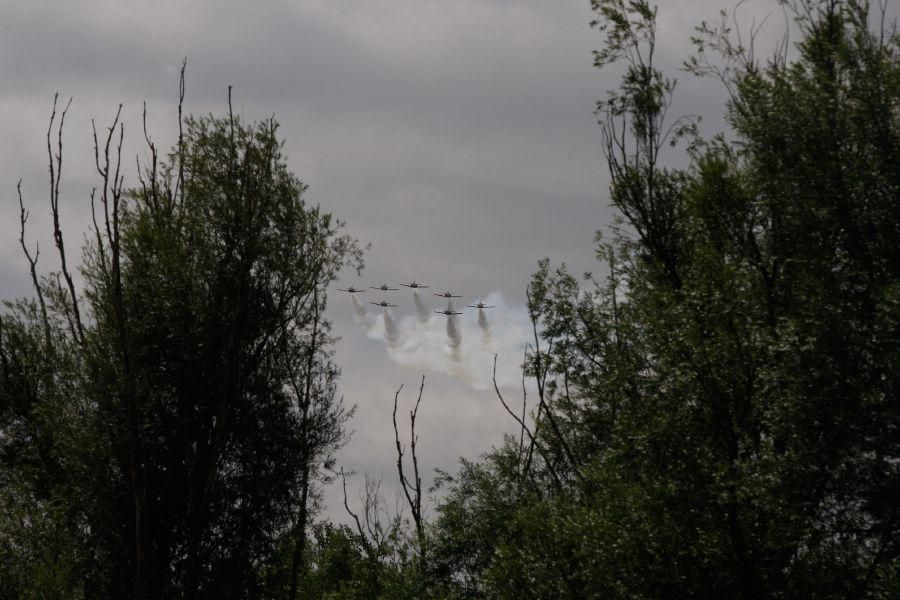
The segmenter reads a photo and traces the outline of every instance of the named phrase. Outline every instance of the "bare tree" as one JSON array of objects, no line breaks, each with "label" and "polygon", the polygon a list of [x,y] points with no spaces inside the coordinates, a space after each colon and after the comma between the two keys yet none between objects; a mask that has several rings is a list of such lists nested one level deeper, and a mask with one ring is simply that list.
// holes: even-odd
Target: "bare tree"
[{"label": "bare tree", "polygon": [[407,476],[403,459],[405,451],[400,439],[399,429],[397,418],[399,395],[403,388],[402,384],[395,394],[392,416],[397,454],[397,468],[402,490],[408,504],[415,527],[420,558],[424,561],[426,553],[426,545],[422,507],[422,485],[416,451],[418,439],[415,430],[415,422],[419,406],[423,395],[425,376],[423,375],[421,381],[417,398],[414,408],[410,412],[410,441],[409,452],[412,463],[412,480]]}]

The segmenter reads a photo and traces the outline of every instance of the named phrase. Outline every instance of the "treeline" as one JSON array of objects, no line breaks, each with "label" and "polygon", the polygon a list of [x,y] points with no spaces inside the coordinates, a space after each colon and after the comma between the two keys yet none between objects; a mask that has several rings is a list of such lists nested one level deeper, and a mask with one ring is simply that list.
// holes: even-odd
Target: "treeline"
[{"label": "treeline", "polygon": [[[787,3],[801,36],[761,62],[723,21],[701,25],[686,70],[719,80],[727,91],[728,134],[703,140],[694,121],[667,116],[675,86],[656,65],[656,10],[645,0],[592,0],[604,42],[595,63],[622,68],[622,85],[597,104],[619,222],[594,248],[604,275],[582,279],[543,260],[527,288],[536,339],[523,367],[539,390],[529,415],[519,399],[499,397],[516,429],[492,451],[436,478],[432,519],[421,512],[424,484],[395,397],[396,465],[408,511],[400,516],[386,506],[377,482],[366,480],[363,501],[345,500],[350,526],[314,520],[316,482],[329,475],[349,414],[334,393],[338,371],[331,361],[324,288],[342,264],[359,264],[360,252],[335,221],[302,201],[303,186],[284,169],[273,122],[247,128],[232,117],[189,119],[166,161],[152,161],[136,189],[123,189],[115,158],[116,126],[99,145],[95,236],[85,249],[83,294],[73,287],[56,218],[61,273],[41,277],[22,228],[37,297],[7,305],[0,331],[0,597],[471,598],[900,598],[900,39],[866,0],[799,0]],[[689,167],[667,168],[663,154],[686,151]]]}]

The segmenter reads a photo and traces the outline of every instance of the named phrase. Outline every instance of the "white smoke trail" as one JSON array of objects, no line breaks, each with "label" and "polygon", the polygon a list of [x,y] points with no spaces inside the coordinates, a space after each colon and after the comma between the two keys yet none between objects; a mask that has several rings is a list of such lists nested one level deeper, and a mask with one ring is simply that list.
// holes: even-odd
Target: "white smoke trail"
[{"label": "white smoke trail", "polygon": [[[418,312],[400,317],[392,313],[381,319],[374,319],[372,313],[365,315],[372,321],[370,327],[362,317],[357,319],[369,338],[384,343],[390,359],[400,365],[420,372],[424,370],[446,374],[459,379],[479,390],[489,390],[493,388],[492,374],[494,354],[497,354],[497,383],[502,387],[510,386],[518,389],[521,384],[521,367],[523,351],[533,335],[526,306],[509,304],[497,291],[485,297],[485,302],[496,306],[490,320],[491,344],[484,344],[482,339],[483,331],[474,315],[469,315],[447,317],[447,324],[436,318],[420,323]],[[455,350],[453,346],[453,331],[458,342]]]},{"label": "white smoke trail", "polygon": [[487,319],[486,313],[484,309],[478,308],[478,324],[481,329],[482,333],[482,340],[483,344],[488,345],[491,340],[491,336],[490,325]]},{"label": "white smoke trail", "polygon": [[460,347],[462,340],[457,321],[456,315],[450,315],[447,319],[447,324],[446,328],[448,336],[448,342],[451,347],[456,348]]},{"label": "white smoke trail", "polygon": [[400,339],[400,331],[389,310],[386,306],[383,313],[385,327],[384,336],[386,341],[391,348],[395,348],[398,346]]},{"label": "white smoke trail", "polygon": [[424,303],[417,289],[414,289],[413,295],[418,315],[418,319],[419,323],[426,323],[429,319],[431,315],[429,309]]},{"label": "white smoke trail", "polygon": [[[462,344],[462,336],[457,321],[457,315],[449,315],[447,318],[446,330],[448,339],[448,344],[451,350],[451,355],[454,361],[459,362],[461,358],[460,348]],[[450,303],[447,310],[453,310],[452,303]]]},{"label": "white smoke trail", "polygon": [[356,321],[367,330],[371,330],[374,326],[375,322],[372,316],[368,314],[365,308],[354,294],[350,294],[355,312]]}]

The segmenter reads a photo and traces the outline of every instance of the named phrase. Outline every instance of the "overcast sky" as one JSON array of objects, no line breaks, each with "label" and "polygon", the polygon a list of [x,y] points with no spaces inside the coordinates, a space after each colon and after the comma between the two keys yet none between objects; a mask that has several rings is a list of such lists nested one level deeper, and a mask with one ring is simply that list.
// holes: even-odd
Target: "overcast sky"
[{"label": "overcast sky", "polygon": [[[42,268],[53,268],[47,224],[46,126],[53,93],[74,97],[66,125],[61,201],[69,246],[79,245],[89,217],[88,191],[97,179],[92,169],[90,118],[107,124],[121,102],[126,126],[126,181],[135,182],[134,157],[146,155],[139,130],[142,101],[147,102],[151,135],[165,148],[174,138],[179,65],[188,57],[186,112],[223,113],[227,86],[232,84],[235,110],[249,120],[277,115],[291,169],[309,186],[308,198],[347,222],[345,230],[371,246],[362,278],[349,273],[338,283],[360,287],[416,279],[466,295],[463,301],[489,296],[503,305],[493,310],[491,350],[500,352],[507,380],[515,380],[525,287],[541,256],[570,264],[575,272],[601,268],[593,261],[593,234],[611,223],[606,172],[594,110],[595,100],[616,84],[615,73],[593,69],[591,51],[602,44],[586,0],[307,0],[153,2],[1,0],[0,13],[0,297],[31,294],[26,263],[19,250],[15,185],[19,177],[32,214],[30,236],[43,241]],[[338,456],[344,468],[383,477],[389,494],[395,483],[390,415],[394,392],[403,383],[409,390],[400,399],[408,404],[421,374],[429,376],[418,419],[422,468],[453,470],[458,456],[477,457],[512,427],[494,395],[454,368],[429,367],[429,361],[452,360],[442,344],[444,317],[419,326],[410,293],[393,293],[405,347],[388,351],[377,313],[368,331],[358,322],[347,296],[335,291],[329,295],[329,314],[340,337],[336,359],[343,370],[341,389],[347,404],[357,404],[353,440]],[[659,11],[661,66],[680,81],[672,114],[702,114],[707,132],[721,129],[723,92],[718,85],[676,71],[688,51],[692,28],[734,0],[666,0]],[[466,369],[488,373],[490,351],[477,351],[479,330],[471,312],[462,316]],[[782,31],[784,19],[773,0],[756,0],[741,9],[746,24],[771,12],[770,38]],[[333,493],[326,495],[332,514],[341,514]],[[427,296],[429,307],[444,308],[438,298]],[[513,383],[507,393],[520,398]]]}]

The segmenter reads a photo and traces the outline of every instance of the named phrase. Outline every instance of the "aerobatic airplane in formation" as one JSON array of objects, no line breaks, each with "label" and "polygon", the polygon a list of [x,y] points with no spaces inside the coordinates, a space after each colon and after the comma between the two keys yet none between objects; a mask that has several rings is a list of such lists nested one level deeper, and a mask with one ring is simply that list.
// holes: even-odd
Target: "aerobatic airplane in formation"
[{"label": "aerobatic airplane in formation", "polygon": [[473,305],[467,305],[467,307],[473,308],[484,309],[488,309],[496,307],[492,305],[485,305],[482,301],[481,303],[480,301]]}]

